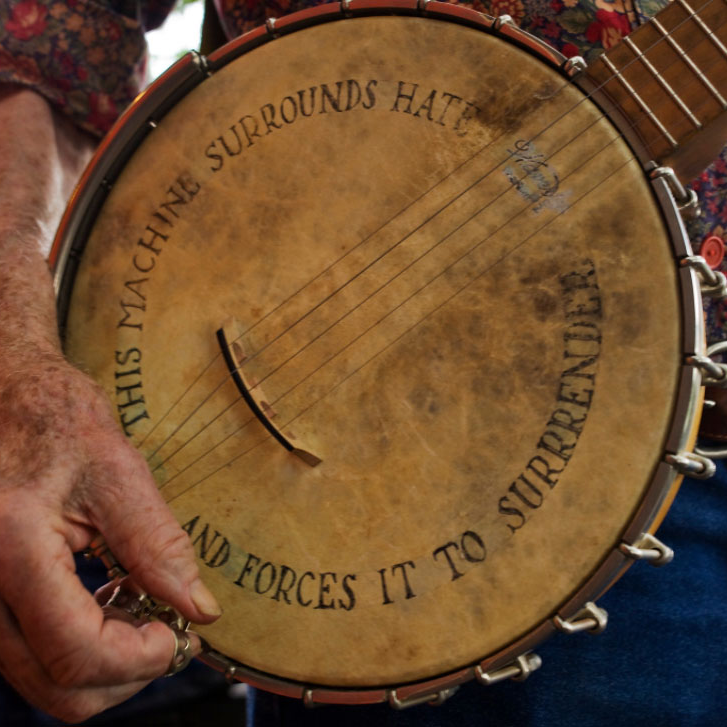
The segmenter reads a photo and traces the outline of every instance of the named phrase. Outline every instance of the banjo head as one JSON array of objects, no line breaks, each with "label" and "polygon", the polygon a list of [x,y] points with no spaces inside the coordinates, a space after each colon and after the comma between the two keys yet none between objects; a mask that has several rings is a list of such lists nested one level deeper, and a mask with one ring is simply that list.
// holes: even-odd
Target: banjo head
[{"label": "banjo head", "polygon": [[376,701],[388,686],[462,680],[528,649],[605,588],[630,562],[619,548],[654,528],[676,479],[664,456],[686,446],[699,392],[696,374],[682,360],[702,344],[693,273],[680,272],[674,258],[689,244],[673,234],[675,211],[663,212],[632,151],[596,104],[524,45],[532,41],[511,28],[495,34],[492,19],[447,6],[430,17],[368,13],[346,19],[330,7],[301,13],[278,25],[279,38],[260,28],[212,55],[207,72],[190,56],[153,87],[112,133],[66,218],[56,253],[67,354],[105,387],[129,439],[144,453],[166,501],[192,539],[204,579],[224,608],[218,623],[200,629],[215,665],[235,664],[239,675],[284,694],[317,688],[327,701]]}]

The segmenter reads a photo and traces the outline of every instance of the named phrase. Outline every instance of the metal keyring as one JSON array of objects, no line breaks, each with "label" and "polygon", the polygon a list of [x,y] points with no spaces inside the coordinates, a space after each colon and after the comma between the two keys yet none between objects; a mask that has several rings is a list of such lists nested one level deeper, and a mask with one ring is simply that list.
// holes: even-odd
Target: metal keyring
[{"label": "metal keyring", "polygon": [[[707,457],[711,459],[723,459],[727,458],[727,446],[703,447],[696,446],[693,451],[699,455]],[[711,358],[713,355],[727,352],[727,341],[723,341],[710,345],[707,350],[707,356]]]},{"label": "metal keyring", "polygon": [[190,662],[193,656],[190,635],[185,631],[189,623],[186,621],[169,606],[153,604],[143,591],[128,582],[118,584],[110,598],[102,608],[105,618],[111,618],[121,620],[136,626],[142,623],[152,620],[157,620],[168,626],[174,638],[174,650],[169,666],[163,676],[172,676],[185,668]]},{"label": "metal keyring", "polygon": [[108,601],[101,607],[105,617],[124,621],[133,625],[148,619],[149,613],[148,600],[142,591],[131,588],[128,583],[121,583],[115,589]]},{"label": "metal keyring", "polygon": [[175,641],[175,647],[173,655],[168,668],[163,676],[167,677],[172,676],[185,668],[190,663],[192,656],[191,640],[189,636],[186,632],[171,630],[173,636]]}]

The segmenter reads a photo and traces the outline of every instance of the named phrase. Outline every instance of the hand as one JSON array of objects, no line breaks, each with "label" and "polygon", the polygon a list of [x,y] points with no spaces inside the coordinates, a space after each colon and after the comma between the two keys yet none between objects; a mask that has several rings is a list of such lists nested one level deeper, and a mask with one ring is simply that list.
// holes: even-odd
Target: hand
[{"label": "hand", "polygon": [[167,627],[158,622],[136,628],[127,622],[104,618],[102,610],[75,575],[72,553],[87,546],[94,533],[100,532],[119,561],[132,575],[134,581],[154,598],[169,603],[191,621],[206,624],[219,615],[219,608],[200,580],[188,539],[166,508],[142,457],[129,445],[115,423],[105,396],[87,377],[66,363],[59,351],[53,291],[44,258],[68,195],[96,142],[51,109],[43,97],[26,88],[0,86],[0,262],[0,671],[30,702],[68,721],[80,721],[130,696],[168,668],[174,651],[174,637]]},{"label": "hand", "polygon": [[[220,614],[218,605],[200,580],[189,539],[168,511],[140,454],[130,446],[114,421],[106,396],[93,382],[51,350],[15,366],[5,361],[0,370],[0,593],[0,670],[22,695],[46,711],[68,721],[80,721],[127,698],[169,668],[175,641],[166,625],[151,622],[138,628],[119,620],[104,618],[100,607],[75,575],[72,553],[87,547],[97,530],[137,584],[156,599],[167,602],[193,623],[210,623]],[[193,650],[199,651],[199,640],[193,637]]]}]

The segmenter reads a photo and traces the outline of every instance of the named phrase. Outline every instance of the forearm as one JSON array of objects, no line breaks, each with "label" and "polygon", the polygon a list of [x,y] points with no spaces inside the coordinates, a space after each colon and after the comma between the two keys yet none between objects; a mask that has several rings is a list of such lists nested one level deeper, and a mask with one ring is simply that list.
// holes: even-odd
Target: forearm
[{"label": "forearm", "polygon": [[6,361],[20,352],[20,359],[34,352],[58,352],[54,298],[50,275],[45,259],[67,200],[95,145],[95,141],[90,135],[79,131],[50,107],[46,100],[33,91],[16,86],[0,85],[0,231],[0,357]]}]

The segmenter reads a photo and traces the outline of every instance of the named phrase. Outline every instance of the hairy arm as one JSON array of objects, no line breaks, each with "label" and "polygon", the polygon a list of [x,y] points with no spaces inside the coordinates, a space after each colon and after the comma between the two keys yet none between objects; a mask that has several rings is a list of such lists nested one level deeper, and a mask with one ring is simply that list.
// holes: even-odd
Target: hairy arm
[{"label": "hairy arm", "polygon": [[127,442],[116,425],[107,398],[91,380],[64,360],[58,339],[52,283],[45,259],[69,193],[94,148],[94,140],[55,113],[43,98],[31,90],[0,85],[0,259],[0,534],[0,671],[32,703],[66,720],[79,721],[128,697],[168,668],[175,642],[166,626],[156,623],[136,628],[122,621],[107,619],[75,575],[72,553],[87,546],[95,530],[101,532],[114,553],[143,589],[178,609],[187,619],[204,624],[219,616],[219,608],[199,578],[189,541],[162,501],[142,457]]}]

